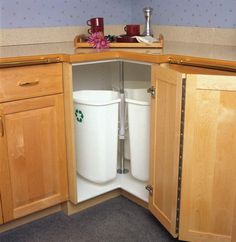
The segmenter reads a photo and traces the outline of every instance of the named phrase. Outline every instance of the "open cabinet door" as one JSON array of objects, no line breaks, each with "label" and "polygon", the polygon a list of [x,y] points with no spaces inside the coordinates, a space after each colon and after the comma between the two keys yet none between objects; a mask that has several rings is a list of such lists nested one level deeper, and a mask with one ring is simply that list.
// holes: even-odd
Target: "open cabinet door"
[{"label": "open cabinet door", "polygon": [[182,74],[172,70],[154,64],[152,67],[152,86],[155,87],[156,94],[151,103],[151,153],[150,176],[150,184],[149,209],[153,214],[174,237],[177,237],[178,233],[177,228],[177,213],[178,179],[180,148],[181,113],[182,95]]}]

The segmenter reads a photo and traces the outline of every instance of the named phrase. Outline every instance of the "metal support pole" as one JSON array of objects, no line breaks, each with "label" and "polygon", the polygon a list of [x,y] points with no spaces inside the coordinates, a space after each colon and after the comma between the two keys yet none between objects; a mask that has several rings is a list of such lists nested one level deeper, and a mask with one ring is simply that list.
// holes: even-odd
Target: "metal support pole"
[{"label": "metal support pole", "polygon": [[127,169],[125,169],[124,148],[125,134],[125,105],[124,86],[124,62],[122,61],[119,62],[120,79],[119,83],[120,89],[120,95],[121,99],[120,106],[120,118],[119,137],[119,151],[120,167],[117,171],[118,173],[123,174],[127,173],[130,171]]}]

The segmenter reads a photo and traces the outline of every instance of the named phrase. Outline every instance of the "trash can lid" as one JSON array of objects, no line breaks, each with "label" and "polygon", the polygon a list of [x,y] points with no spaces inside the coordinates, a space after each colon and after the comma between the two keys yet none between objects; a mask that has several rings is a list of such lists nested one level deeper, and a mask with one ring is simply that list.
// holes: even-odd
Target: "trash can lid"
[{"label": "trash can lid", "polygon": [[80,91],[77,91],[73,92],[73,99],[75,103],[90,105],[98,106],[103,105],[108,105],[116,103],[119,103],[121,100],[118,92],[107,90],[84,90]]},{"label": "trash can lid", "polygon": [[125,89],[125,97],[126,95],[125,101],[129,103],[137,104],[142,105],[150,105],[151,99],[150,95],[151,94],[147,93],[147,89]]}]

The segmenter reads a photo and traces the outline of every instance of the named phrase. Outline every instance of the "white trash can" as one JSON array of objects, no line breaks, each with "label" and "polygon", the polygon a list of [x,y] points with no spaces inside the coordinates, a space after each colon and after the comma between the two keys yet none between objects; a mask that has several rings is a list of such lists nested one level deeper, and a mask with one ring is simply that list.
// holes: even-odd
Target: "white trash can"
[{"label": "white trash can", "polygon": [[78,174],[91,181],[97,183],[105,183],[115,178],[117,173],[117,158],[118,136],[118,112],[120,99],[118,92],[111,91],[91,90],[85,90],[81,91],[77,91],[73,93],[74,104],[75,126],[76,147],[77,169]]},{"label": "white trash can", "polygon": [[139,180],[144,181],[149,181],[149,165],[150,143],[150,96],[147,92],[147,89],[125,89],[126,99],[125,99],[128,106],[128,118],[129,136],[130,150],[131,172],[132,176]]},{"label": "white trash can", "polygon": [[[135,81],[125,80],[124,83],[125,95],[128,99],[132,94],[132,98],[134,94],[136,91],[134,90],[137,90],[139,96],[135,95],[135,97],[137,100],[141,99],[141,101],[146,94],[146,90],[150,87],[150,82],[144,81]],[[129,139],[128,122],[128,106],[126,102],[125,105],[125,124],[126,128],[125,137],[125,151],[124,155],[125,159],[130,160],[130,143]],[[140,95],[141,93],[141,97]]]}]

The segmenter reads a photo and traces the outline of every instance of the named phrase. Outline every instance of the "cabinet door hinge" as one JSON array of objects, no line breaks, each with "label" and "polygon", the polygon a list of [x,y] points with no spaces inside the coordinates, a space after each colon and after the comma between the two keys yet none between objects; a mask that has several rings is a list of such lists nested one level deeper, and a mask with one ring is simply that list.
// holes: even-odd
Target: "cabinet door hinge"
[{"label": "cabinet door hinge", "polygon": [[148,87],[147,92],[150,93],[152,98],[155,98],[156,96],[156,88],[153,86],[149,88]]},{"label": "cabinet door hinge", "polygon": [[182,81],[182,91],[181,110],[181,118],[180,129],[180,133],[179,158],[178,180],[177,201],[176,218],[176,232],[178,235],[179,231],[179,226],[180,220],[179,222],[180,217],[180,213],[181,195],[181,188],[182,176],[183,158],[183,154],[184,138],[184,134],[185,108],[186,87],[186,78],[183,78]]},{"label": "cabinet door hinge", "polygon": [[149,194],[152,195],[153,193],[153,189],[152,185],[148,185],[144,188],[146,188],[147,191],[148,189]]}]

